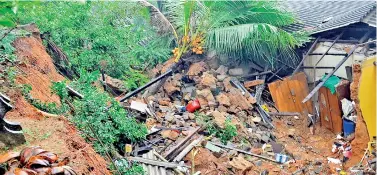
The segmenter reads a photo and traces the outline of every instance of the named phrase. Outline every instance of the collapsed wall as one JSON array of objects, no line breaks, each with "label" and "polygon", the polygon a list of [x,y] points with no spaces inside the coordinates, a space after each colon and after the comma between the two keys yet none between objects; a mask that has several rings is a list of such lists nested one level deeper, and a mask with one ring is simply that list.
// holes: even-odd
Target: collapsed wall
[{"label": "collapsed wall", "polygon": [[359,88],[361,75],[362,73],[360,64],[354,64],[353,67],[353,81],[350,86],[351,94],[351,98],[355,103],[357,115],[357,119],[355,131],[355,138],[351,143],[353,153],[354,152],[358,154],[354,154],[351,158],[347,163],[347,165],[352,166],[358,163],[362,158],[366,148],[367,148],[369,140],[368,130],[367,129],[366,124],[362,115],[362,112],[360,107],[359,92]]}]

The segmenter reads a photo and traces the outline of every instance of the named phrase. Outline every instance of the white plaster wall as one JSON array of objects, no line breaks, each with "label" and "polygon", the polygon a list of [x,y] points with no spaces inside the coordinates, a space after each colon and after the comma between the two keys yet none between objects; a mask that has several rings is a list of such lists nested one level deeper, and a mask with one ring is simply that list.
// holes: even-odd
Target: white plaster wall
[{"label": "white plaster wall", "polygon": [[[335,72],[335,75],[343,78],[347,78],[347,76],[345,66],[350,66],[354,63],[359,62],[361,62],[366,58],[362,51],[364,47],[358,47],[352,56]],[[324,66],[329,67],[329,66],[334,67],[345,57],[343,56],[326,55],[319,63],[316,67],[320,67]],[[355,44],[349,44],[339,43],[341,44],[336,44],[332,47],[328,53],[346,53],[346,52],[351,50],[354,45]],[[318,43],[313,53],[323,53],[331,46],[331,42],[322,42]],[[321,55],[311,55],[305,60],[304,65],[305,66],[314,66],[317,62],[320,59]],[[316,69],[316,75],[315,79],[316,81],[320,79],[326,73],[328,73],[332,71],[332,69]],[[314,70],[312,69],[304,69],[304,72],[307,74],[308,78],[308,82],[311,83],[313,82]]]}]

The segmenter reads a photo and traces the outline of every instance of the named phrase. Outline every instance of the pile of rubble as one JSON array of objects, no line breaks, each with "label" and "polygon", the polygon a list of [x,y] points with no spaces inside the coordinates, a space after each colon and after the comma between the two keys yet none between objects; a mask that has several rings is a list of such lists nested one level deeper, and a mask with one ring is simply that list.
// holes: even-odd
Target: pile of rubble
[{"label": "pile of rubble", "polygon": [[[139,161],[151,165],[145,160],[140,160],[143,153],[152,151],[161,156],[166,160],[174,162],[181,168],[194,163],[191,159],[186,159],[185,165],[177,163],[185,157],[190,157],[193,150],[197,145],[201,145],[212,152],[215,157],[220,158],[225,156],[229,158],[234,157],[227,165],[224,171],[236,172],[241,171],[247,171],[253,163],[245,160],[243,156],[248,155],[254,157],[253,161],[260,165],[260,161],[264,160],[279,164],[287,162],[289,159],[282,144],[277,143],[275,137],[270,130],[274,127],[269,114],[276,114],[276,110],[265,103],[272,101],[264,88],[264,81],[263,76],[259,79],[242,83],[236,78],[244,75],[243,69],[239,68],[230,69],[222,65],[215,70],[209,68],[206,62],[198,62],[190,65],[187,70],[180,73],[176,73],[166,79],[164,83],[157,93],[149,96],[141,94],[126,101],[124,105],[140,118],[144,118],[150,132],[147,136],[147,140],[134,147],[131,154]],[[214,126],[220,129],[225,129],[227,121],[237,128],[237,136],[225,143],[207,132],[206,125],[201,122],[203,116],[207,118]],[[195,101],[199,102],[200,108],[193,112],[188,106]]]},{"label": "pile of rubble", "polygon": [[[119,100],[124,104],[125,108],[137,118],[146,122],[149,132],[145,140],[135,145],[126,145],[124,153],[128,160],[140,162],[148,174],[269,174],[308,174],[327,174],[343,172],[351,166],[345,165],[351,154],[350,142],[339,135],[335,141],[334,133],[324,127],[314,128],[318,120],[319,114],[311,115],[304,111],[310,110],[311,106],[294,103],[296,112],[279,112],[275,106],[276,97],[279,96],[279,101],[276,106],[283,104],[287,107],[284,103],[293,100],[292,87],[287,89],[289,96],[282,95],[272,84],[287,83],[293,80],[296,92],[307,86],[304,73],[295,74],[295,78],[281,78],[271,71],[266,69],[262,72],[256,73],[246,71],[247,69],[239,67],[229,68],[223,65],[214,66],[206,60],[177,66],[170,60],[150,71],[153,77],[158,77]],[[275,76],[283,81],[268,83],[271,93],[265,84]],[[357,169],[364,169],[357,164]],[[267,79],[267,74],[272,74]],[[300,97],[307,92],[303,92]],[[321,133],[319,137],[316,133]],[[361,172],[366,170],[356,170]]]}]

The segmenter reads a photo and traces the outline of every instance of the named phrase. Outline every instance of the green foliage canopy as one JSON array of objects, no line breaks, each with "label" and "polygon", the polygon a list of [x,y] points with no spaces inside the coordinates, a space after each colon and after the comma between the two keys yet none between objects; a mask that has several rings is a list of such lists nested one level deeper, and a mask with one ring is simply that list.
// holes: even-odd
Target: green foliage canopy
[{"label": "green foliage canopy", "polygon": [[111,76],[120,78],[133,67],[142,70],[147,63],[151,66],[164,61],[169,57],[170,52],[168,39],[158,36],[154,28],[149,25],[149,13],[147,9],[139,5],[135,2],[121,2],[117,1],[105,2],[93,2],[89,1],[84,3],[78,2],[44,2],[33,11],[26,11],[19,15],[21,23],[36,23],[41,31],[50,33],[51,37],[57,45],[61,47],[68,57],[71,65],[67,66],[77,71],[82,68],[91,71],[98,70],[102,68]]}]

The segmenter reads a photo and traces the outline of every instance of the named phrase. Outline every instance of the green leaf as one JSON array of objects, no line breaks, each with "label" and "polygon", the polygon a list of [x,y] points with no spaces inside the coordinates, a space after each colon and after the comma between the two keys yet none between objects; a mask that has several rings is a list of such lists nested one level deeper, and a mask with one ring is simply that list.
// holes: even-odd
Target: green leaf
[{"label": "green leaf", "polygon": [[3,7],[5,8],[0,8],[0,15],[13,14],[15,13],[13,11],[12,8],[8,7]]},{"label": "green leaf", "polygon": [[7,18],[4,18],[4,17],[0,19],[0,26],[9,27],[15,27],[16,25],[11,19]]}]

